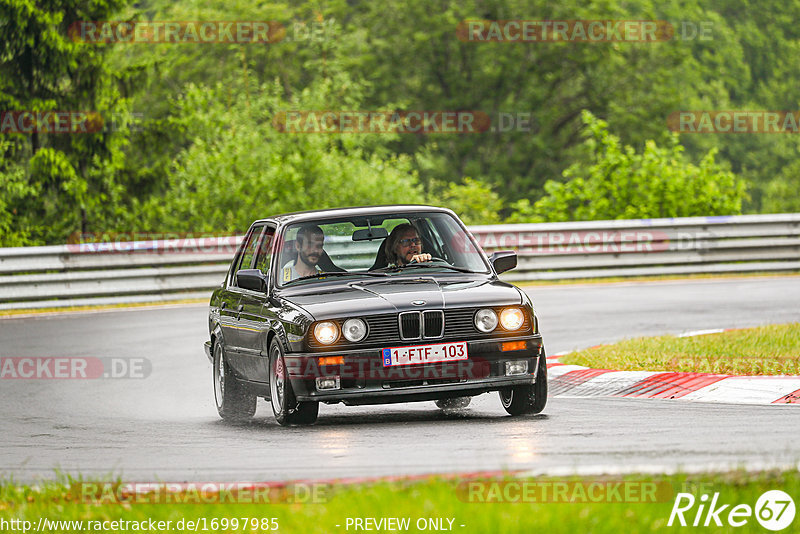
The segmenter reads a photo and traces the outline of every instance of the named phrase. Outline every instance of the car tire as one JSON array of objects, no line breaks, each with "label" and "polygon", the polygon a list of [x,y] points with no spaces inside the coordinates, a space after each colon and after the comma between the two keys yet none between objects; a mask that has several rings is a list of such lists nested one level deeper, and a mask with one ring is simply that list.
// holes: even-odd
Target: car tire
[{"label": "car tire", "polygon": [[466,408],[471,402],[471,397],[450,397],[452,398],[441,399],[434,401],[437,407],[443,410],[456,410]]},{"label": "car tire", "polygon": [[547,395],[548,389],[547,378],[546,355],[543,349],[538,359],[537,377],[533,385],[517,386],[500,390],[499,395],[504,408],[511,416],[530,414],[537,414],[544,410],[547,400]]},{"label": "car tire", "polygon": [[215,402],[220,417],[225,420],[239,422],[249,420],[255,414],[257,397],[246,390],[245,386],[238,381],[228,365],[223,344],[218,338],[214,343],[213,354],[213,368],[212,373]]},{"label": "car tire", "polygon": [[269,369],[270,399],[276,421],[282,426],[295,425],[310,425],[316,422],[318,416],[319,402],[300,402],[296,400],[288,377],[282,348],[278,340],[274,339],[270,346]]}]

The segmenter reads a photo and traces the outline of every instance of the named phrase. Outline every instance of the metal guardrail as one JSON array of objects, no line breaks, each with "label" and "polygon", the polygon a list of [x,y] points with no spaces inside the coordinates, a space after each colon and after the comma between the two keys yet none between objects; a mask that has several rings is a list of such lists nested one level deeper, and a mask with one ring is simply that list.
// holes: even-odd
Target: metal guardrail
[{"label": "metal guardrail", "polygon": [[[486,252],[508,249],[518,250],[518,268],[503,275],[507,281],[524,281],[705,273],[737,273],[800,270],[800,214],[777,214],[716,217],[597,221],[508,225],[474,226],[469,229]],[[242,237],[225,237],[11,248],[0,248],[0,309],[55,307],[208,297],[211,289],[219,284]],[[332,257],[347,247],[347,253],[374,254],[369,245],[331,237],[326,247]]]}]

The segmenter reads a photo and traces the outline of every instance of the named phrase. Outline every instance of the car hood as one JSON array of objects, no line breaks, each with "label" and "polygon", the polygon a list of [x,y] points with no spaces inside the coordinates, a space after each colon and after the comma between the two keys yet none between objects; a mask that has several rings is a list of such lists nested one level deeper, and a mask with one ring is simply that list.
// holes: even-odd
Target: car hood
[{"label": "car hood", "polygon": [[353,316],[392,313],[411,310],[454,308],[488,305],[518,305],[523,302],[519,291],[512,285],[496,280],[467,280],[446,281],[422,276],[418,278],[355,282],[332,288],[325,288],[315,292],[290,295],[282,295],[285,299],[309,312],[315,320]]}]

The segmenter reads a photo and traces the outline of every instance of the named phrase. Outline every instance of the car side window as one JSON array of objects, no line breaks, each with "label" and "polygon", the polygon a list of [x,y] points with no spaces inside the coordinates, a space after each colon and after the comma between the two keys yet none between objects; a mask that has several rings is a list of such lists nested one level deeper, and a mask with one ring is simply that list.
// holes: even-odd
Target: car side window
[{"label": "car side window", "polygon": [[238,270],[251,268],[252,263],[255,255],[257,245],[260,241],[260,237],[264,231],[264,227],[262,226],[253,229],[249,235],[248,240],[236,265],[231,274],[231,285],[236,285],[236,277],[235,275]]},{"label": "car side window", "polygon": [[273,227],[266,227],[257,250],[256,257],[255,268],[260,269],[262,273],[267,274],[271,265],[272,253],[272,246],[275,230]]}]

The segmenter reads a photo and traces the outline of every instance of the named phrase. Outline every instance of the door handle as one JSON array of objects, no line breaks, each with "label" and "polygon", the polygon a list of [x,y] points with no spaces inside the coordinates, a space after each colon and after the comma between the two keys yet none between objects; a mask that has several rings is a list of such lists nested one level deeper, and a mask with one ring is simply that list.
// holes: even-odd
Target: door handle
[{"label": "door handle", "polygon": [[227,302],[226,301],[222,301],[220,305],[220,310],[224,310],[226,308],[227,304]]},{"label": "door handle", "polygon": [[239,305],[237,308],[237,313],[236,317],[238,321],[239,318],[241,313],[242,313],[243,309],[243,305]]}]

